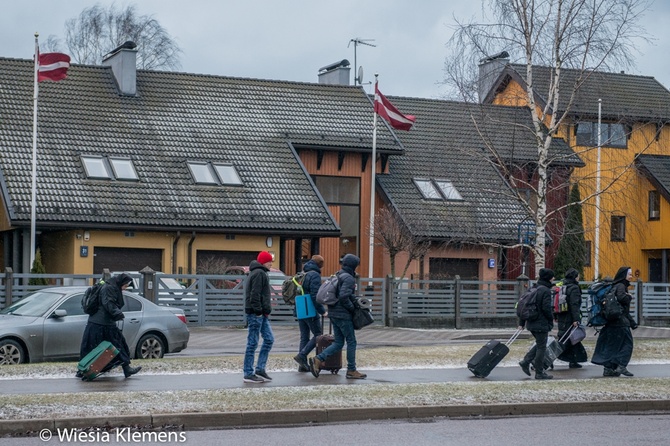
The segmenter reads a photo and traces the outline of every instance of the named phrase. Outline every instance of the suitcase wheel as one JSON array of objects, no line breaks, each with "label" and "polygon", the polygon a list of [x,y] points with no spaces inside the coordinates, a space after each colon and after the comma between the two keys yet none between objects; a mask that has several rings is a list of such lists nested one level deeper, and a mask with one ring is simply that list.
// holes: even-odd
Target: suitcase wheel
[{"label": "suitcase wheel", "polygon": [[340,369],[334,369],[330,371],[332,375],[333,374],[338,374],[338,373]]}]

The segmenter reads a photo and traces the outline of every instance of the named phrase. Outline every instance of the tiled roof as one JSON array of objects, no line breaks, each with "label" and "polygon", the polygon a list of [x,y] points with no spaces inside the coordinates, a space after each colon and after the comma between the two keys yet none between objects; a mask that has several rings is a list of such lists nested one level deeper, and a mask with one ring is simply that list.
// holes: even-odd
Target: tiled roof
[{"label": "tiled roof", "polygon": [[[249,79],[137,70],[137,96],[119,95],[110,67],[73,65],[64,81],[39,84],[37,221],[39,225],[123,226],[210,231],[233,231],[317,234],[339,234],[338,227],[288,143],[346,150],[371,151],[373,114],[371,101],[360,87]],[[0,58],[0,177],[11,224],[23,225],[30,220],[33,104],[33,61]],[[140,182],[86,180],[80,154],[130,156],[139,175]],[[194,185],[185,160],[233,163],[245,185],[240,187]],[[377,148],[384,153],[401,154],[404,149],[388,130],[380,129]]]},{"label": "tiled roof", "polygon": [[[438,100],[395,97],[389,97],[390,101],[404,113],[416,115],[416,122],[409,132],[396,132],[406,150],[405,155],[392,160],[389,174],[378,176],[378,180],[385,194],[417,236],[442,239],[500,241],[510,242],[518,239],[518,224],[528,215],[523,207],[511,196],[508,184],[503,180],[497,168],[490,161],[485,145],[490,144],[505,158],[519,160],[532,159],[537,150],[532,133],[527,130],[530,123],[529,109],[524,108],[496,106],[485,106]],[[445,179],[451,181],[464,199],[463,201],[439,201],[423,199],[412,178]],[[567,155],[572,162],[581,162],[562,140],[556,140],[552,152]]]},{"label": "tiled roof", "polygon": [[[670,91],[652,77],[627,74],[623,73],[613,73],[598,71],[590,71],[585,78],[578,91],[571,110],[571,114],[581,116],[598,117],[598,100],[602,98],[602,118],[635,121],[657,121],[661,122],[670,119]],[[571,92],[581,72],[574,69],[563,69],[561,73],[562,79],[562,92],[560,96],[559,111],[563,112],[567,107]],[[551,71],[550,67],[534,66],[533,75],[535,82],[535,92],[546,101]],[[526,65],[512,64],[507,67],[507,74],[511,74],[509,70],[513,71],[519,79],[525,80],[526,72]]]},{"label": "tiled roof", "polygon": [[636,164],[640,170],[644,172],[658,189],[660,193],[664,196],[666,200],[670,202],[670,156],[658,155],[651,155],[641,154],[636,157]]}]

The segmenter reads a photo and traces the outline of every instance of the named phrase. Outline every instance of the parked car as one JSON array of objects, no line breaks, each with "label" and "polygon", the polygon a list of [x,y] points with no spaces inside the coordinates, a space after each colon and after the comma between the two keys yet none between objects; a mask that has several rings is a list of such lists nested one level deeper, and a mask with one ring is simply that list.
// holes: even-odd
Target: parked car
[{"label": "parked car", "polygon": [[[173,278],[169,277],[165,277],[165,273],[161,272],[156,272],[156,281],[158,285],[158,296],[168,297],[177,300],[197,300],[197,296],[193,292],[186,289],[186,287]],[[141,273],[137,271],[122,271],[126,274],[130,275],[133,280],[127,289],[132,292],[142,295],[143,291],[140,282]],[[121,272],[113,272],[112,275],[117,275],[123,273]]]},{"label": "parked car", "polygon": [[[88,319],[81,307],[81,300],[87,288],[86,286],[45,288],[28,295],[0,312],[0,365],[67,360],[78,360],[82,336]],[[187,326],[184,311],[175,307],[164,307],[158,306],[134,293],[124,292],[125,305],[122,309],[126,318],[118,323],[129,346],[131,357],[144,359],[161,358],[164,354],[180,352],[187,347],[190,334]]]}]

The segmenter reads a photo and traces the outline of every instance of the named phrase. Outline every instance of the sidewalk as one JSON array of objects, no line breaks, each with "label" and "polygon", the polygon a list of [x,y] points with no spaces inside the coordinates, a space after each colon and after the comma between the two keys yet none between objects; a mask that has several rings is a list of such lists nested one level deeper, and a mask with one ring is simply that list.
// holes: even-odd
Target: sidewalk
[{"label": "sidewalk", "polygon": [[[670,400],[647,401],[597,401],[581,403],[539,403],[402,407],[377,407],[216,413],[149,414],[108,417],[35,419],[19,420],[0,420],[0,435],[38,432],[43,429],[84,428],[95,426],[140,426],[159,430],[167,426],[183,426],[183,430],[260,426],[294,425],[298,424],[411,418],[528,415],[567,413],[670,411]],[[119,374],[104,375],[91,383],[72,378],[50,379],[22,379],[1,381],[0,395],[48,394],[61,393],[135,391],[161,392],[167,390],[210,390],[236,388],[270,389],[330,385],[364,386],[386,384],[502,381],[533,381],[521,374],[517,367],[499,367],[485,380],[475,378],[465,367],[450,368],[387,370],[367,370],[368,380],[346,380],[342,373],[335,375],[324,373],[317,379],[307,373],[287,372],[272,373],[273,381],[262,384],[243,384],[239,373],[194,374],[185,379],[184,375],[138,375],[126,380]],[[359,347],[431,345],[453,342],[482,343],[490,339],[508,339],[515,330],[422,330],[376,327],[370,327],[357,333]],[[242,354],[246,342],[246,330],[238,328],[208,327],[192,328],[188,351],[214,355]],[[299,336],[297,327],[280,326],[274,328],[276,341],[273,351],[293,352],[296,348]],[[571,369],[560,366],[552,372],[558,379],[602,379],[602,368],[588,365],[582,369]],[[670,367],[664,364],[637,364],[634,368],[636,378],[670,378]],[[635,338],[670,339],[670,328],[639,327],[634,333]]]}]

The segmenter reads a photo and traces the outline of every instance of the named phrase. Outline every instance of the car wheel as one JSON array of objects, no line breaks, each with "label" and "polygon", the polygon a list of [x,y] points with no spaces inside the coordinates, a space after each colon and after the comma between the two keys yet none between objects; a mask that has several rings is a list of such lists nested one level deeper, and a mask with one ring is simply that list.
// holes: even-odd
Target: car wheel
[{"label": "car wheel", "polygon": [[137,345],[136,352],[136,358],[141,359],[154,359],[163,358],[165,351],[164,343],[158,335],[154,334],[143,335]]},{"label": "car wheel", "polygon": [[0,365],[20,364],[26,362],[26,356],[23,347],[17,342],[13,340],[9,339],[4,340],[0,341]]}]

